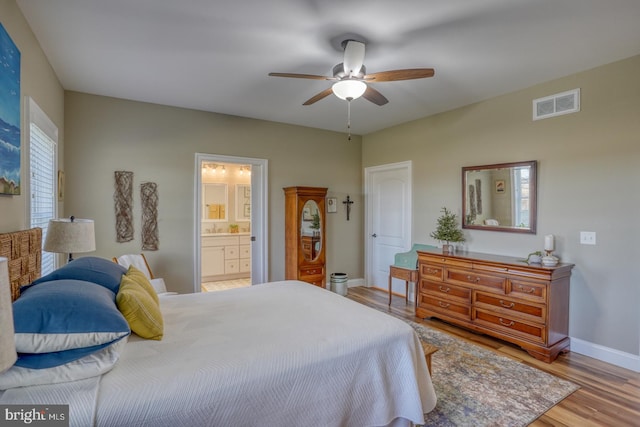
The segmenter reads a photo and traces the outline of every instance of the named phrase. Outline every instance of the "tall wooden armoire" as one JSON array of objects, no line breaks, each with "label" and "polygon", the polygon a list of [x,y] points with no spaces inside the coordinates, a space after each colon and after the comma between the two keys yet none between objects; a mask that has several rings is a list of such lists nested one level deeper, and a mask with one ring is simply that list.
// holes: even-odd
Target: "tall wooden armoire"
[{"label": "tall wooden armoire", "polygon": [[285,197],[285,278],[301,280],[324,288],[326,284],[325,252],[326,248],[325,231],[325,199],[328,188],[310,187],[284,187]]}]

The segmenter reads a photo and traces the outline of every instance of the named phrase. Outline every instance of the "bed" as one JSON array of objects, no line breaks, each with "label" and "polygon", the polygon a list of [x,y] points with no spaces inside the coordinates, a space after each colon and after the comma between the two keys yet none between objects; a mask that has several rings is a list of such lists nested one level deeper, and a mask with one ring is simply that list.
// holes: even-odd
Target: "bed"
[{"label": "bed", "polygon": [[[214,293],[177,295],[160,298],[158,303],[164,325],[162,339],[145,339],[133,333],[106,347],[116,360],[104,373],[73,381],[8,388],[0,393],[0,404],[69,404],[71,426],[221,426],[232,425],[253,426],[357,426],[423,423],[423,414],[434,409],[436,398],[419,340],[413,329],[404,322],[326,290],[297,281],[282,281]],[[60,288],[62,282],[46,281],[29,288],[14,304],[34,289],[43,289],[55,282]]]}]

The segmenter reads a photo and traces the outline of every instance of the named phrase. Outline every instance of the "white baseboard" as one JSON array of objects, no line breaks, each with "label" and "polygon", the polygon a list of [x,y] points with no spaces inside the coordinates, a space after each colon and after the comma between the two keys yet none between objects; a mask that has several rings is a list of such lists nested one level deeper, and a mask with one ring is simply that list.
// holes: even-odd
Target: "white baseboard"
[{"label": "white baseboard", "polygon": [[640,356],[613,349],[572,337],[570,347],[571,351],[617,366],[637,372],[640,372]]},{"label": "white baseboard", "polygon": [[352,287],[365,286],[365,283],[364,278],[360,278],[356,279],[348,279],[347,282],[347,287]]}]

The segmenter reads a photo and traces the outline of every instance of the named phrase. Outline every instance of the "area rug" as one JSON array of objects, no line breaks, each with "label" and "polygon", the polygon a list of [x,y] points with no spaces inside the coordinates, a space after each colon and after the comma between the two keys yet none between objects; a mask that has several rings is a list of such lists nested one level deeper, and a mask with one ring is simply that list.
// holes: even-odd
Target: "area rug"
[{"label": "area rug", "polygon": [[402,319],[414,328],[422,340],[439,348],[432,356],[432,379],[438,400],[435,408],[432,412],[425,414],[425,426],[525,426],[532,422],[556,404],[580,387],[575,384],[460,339],[448,334],[406,319]]}]

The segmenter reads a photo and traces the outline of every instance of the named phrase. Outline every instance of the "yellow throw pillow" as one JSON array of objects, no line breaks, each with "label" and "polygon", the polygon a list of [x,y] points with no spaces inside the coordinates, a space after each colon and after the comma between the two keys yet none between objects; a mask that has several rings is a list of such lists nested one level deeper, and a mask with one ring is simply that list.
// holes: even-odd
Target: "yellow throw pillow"
[{"label": "yellow throw pillow", "polygon": [[130,265],[125,276],[133,280],[147,292],[149,293],[153,300],[157,303],[159,303],[159,298],[155,290],[143,272],[138,269],[134,266]]},{"label": "yellow throw pillow", "polygon": [[116,301],[118,308],[127,321],[132,331],[141,337],[147,339],[162,340],[164,329],[162,314],[158,303],[154,301],[147,291],[131,278],[125,275],[121,281],[120,288],[116,296]]}]

